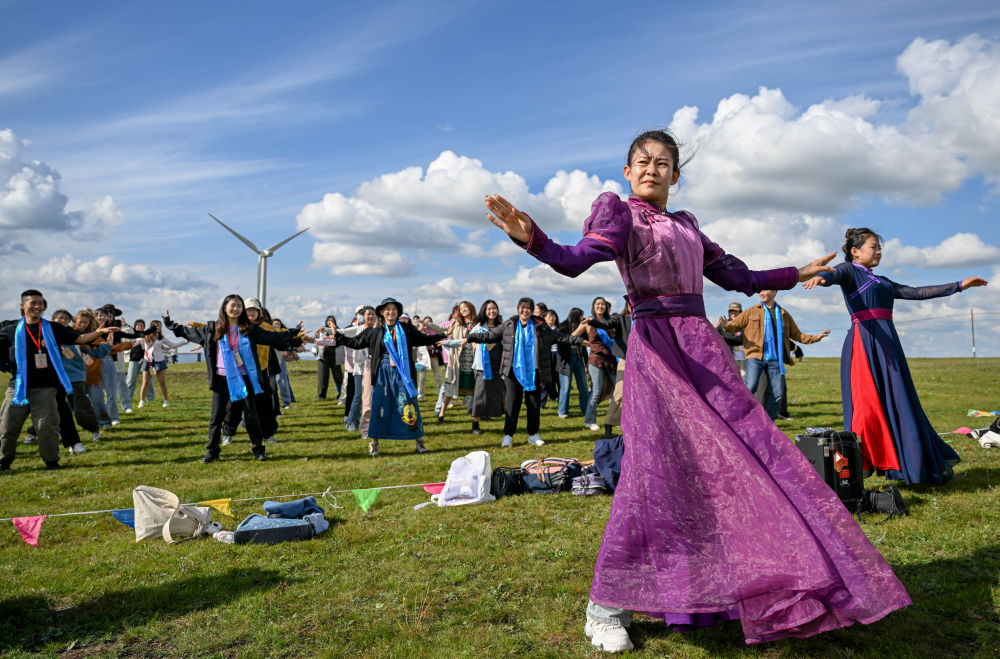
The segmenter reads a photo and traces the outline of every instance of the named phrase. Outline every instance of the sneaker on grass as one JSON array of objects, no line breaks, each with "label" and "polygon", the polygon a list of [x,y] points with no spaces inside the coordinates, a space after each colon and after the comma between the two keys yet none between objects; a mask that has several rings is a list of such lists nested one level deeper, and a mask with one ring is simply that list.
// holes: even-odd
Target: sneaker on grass
[{"label": "sneaker on grass", "polygon": [[93,431],[91,435],[92,439],[92,441],[99,441],[100,439],[100,432],[98,431]]},{"label": "sneaker on grass", "polygon": [[167,406],[168,408],[170,404],[168,400],[164,400],[162,404],[162,407],[166,408]]},{"label": "sneaker on grass", "polygon": [[223,446],[227,446],[232,444],[232,437],[229,435],[223,435],[221,441],[221,445]]},{"label": "sneaker on grass", "polygon": [[145,406],[146,402],[144,399],[142,400],[140,400],[138,404],[138,408],[142,408]]},{"label": "sneaker on grass", "polygon": [[634,646],[630,639],[626,628],[619,625],[611,625],[594,621],[588,619],[585,626],[585,635],[591,639],[592,645],[600,650],[613,653],[633,649]]},{"label": "sneaker on grass", "polygon": [[535,446],[541,446],[545,445],[545,443],[538,434],[534,434],[529,436],[527,440],[528,444]]},{"label": "sneaker on grass", "polygon": [[513,439],[511,435],[505,435],[502,441],[501,448],[509,448],[513,446]]},{"label": "sneaker on grass", "polygon": [[78,442],[70,448],[71,454],[81,454],[87,451],[86,447],[80,442]]},{"label": "sneaker on grass", "polygon": [[35,444],[37,441],[37,436],[31,433],[28,433],[22,443],[25,444]]}]

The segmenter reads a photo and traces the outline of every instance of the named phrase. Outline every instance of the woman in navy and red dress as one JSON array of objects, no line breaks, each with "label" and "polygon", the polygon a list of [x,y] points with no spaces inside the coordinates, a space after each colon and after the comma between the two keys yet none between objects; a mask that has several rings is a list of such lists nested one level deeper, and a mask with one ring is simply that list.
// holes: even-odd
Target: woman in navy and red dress
[{"label": "woman in navy and red dress", "polygon": [[983,278],[973,277],[943,285],[916,287],[901,285],[872,271],[881,260],[881,237],[868,228],[852,228],[847,231],[843,248],[846,261],[806,282],[803,287],[840,285],[853,323],[842,349],[841,380],[845,429],[856,433],[861,441],[866,471],[874,469],[888,478],[913,483],[942,484],[953,478],[952,466],[961,460],[956,452],[940,439],[922,410],[892,318],[894,299],[927,299],[952,295],[968,288],[988,284]]}]

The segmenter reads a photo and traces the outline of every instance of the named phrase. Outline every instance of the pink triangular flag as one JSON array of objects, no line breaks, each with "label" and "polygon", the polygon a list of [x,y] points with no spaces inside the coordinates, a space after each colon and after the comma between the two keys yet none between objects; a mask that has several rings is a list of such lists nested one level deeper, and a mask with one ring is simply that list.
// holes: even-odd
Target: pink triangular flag
[{"label": "pink triangular flag", "polygon": [[971,433],[972,429],[968,427],[960,427],[950,432],[949,434],[964,434],[966,435]]},{"label": "pink triangular flag", "polygon": [[430,494],[439,494],[444,490],[445,483],[429,483],[427,484],[422,484],[423,489]]},{"label": "pink triangular flag", "polygon": [[47,515],[40,516],[13,518],[12,521],[15,527],[19,532],[26,543],[38,547],[38,538],[42,524]]}]

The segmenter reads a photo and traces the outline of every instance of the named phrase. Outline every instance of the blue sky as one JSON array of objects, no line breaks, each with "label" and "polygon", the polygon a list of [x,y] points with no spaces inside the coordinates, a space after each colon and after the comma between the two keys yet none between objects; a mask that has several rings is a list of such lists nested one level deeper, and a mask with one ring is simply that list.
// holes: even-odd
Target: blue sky
[{"label": "blue sky", "polygon": [[[485,221],[479,202],[485,192],[506,191],[561,242],[575,242],[593,196],[606,189],[628,193],[621,172],[627,143],[642,129],[671,125],[694,154],[673,204],[695,211],[706,233],[756,268],[798,264],[838,248],[846,226],[868,224],[887,239],[883,273],[909,284],[932,284],[977,274],[994,279],[1000,265],[997,183],[1000,178],[1000,9],[983,2],[833,3],[745,2],[659,3],[629,11],[614,3],[388,3],[365,7],[335,3],[208,5],[152,3],[62,4],[0,3],[0,308],[7,317],[16,314],[17,292],[30,285],[44,289],[52,304],[73,309],[115,300],[130,320],[168,307],[180,319],[212,317],[226,292],[254,293],[255,256],[206,216],[211,212],[263,247],[312,226],[271,258],[267,305],[287,320],[316,324],[329,311],[345,317],[355,305],[391,295],[438,317],[460,299],[496,298],[506,314],[520,295],[533,294],[563,312],[600,294],[619,300],[624,288],[611,266],[574,280],[561,280],[515,249]],[[969,307],[1000,313],[998,289],[995,285],[951,298],[896,306],[910,356],[969,355]],[[807,332],[832,327],[832,339],[810,348],[809,355],[837,355],[848,319],[838,292],[796,290],[779,296]],[[979,355],[1000,355],[1000,315],[981,315],[976,327]],[[744,297],[705,287],[711,315]]]}]

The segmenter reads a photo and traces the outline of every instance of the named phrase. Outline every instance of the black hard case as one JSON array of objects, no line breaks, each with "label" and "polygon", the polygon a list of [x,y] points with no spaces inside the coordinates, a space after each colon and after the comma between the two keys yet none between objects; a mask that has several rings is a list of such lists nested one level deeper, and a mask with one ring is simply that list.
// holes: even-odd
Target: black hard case
[{"label": "black hard case", "polygon": [[821,477],[837,495],[852,514],[859,510],[864,497],[863,469],[861,447],[856,435],[851,432],[828,431],[821,434],[798,434],[795,438],[796,444]]}]

